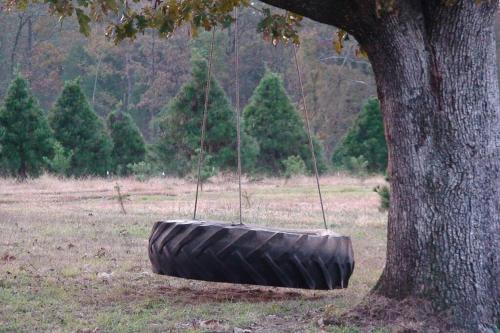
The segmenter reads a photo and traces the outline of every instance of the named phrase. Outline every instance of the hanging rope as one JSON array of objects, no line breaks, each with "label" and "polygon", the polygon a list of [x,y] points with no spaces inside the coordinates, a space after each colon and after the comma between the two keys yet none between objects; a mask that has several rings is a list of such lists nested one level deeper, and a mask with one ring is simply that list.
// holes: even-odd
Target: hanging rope
[{"label": "hanging rope", "polygon": [[207,74],[207,80],[205,90],[204,110],[202,123],[200,143],[200,152],[198,161],[197,172],[197,183],[195,201],[194,207],[193,220],[196,220],[197,208],[198,199],[199,195],[199,190],[201,182],[201,167],[203,162],[204,152],[204,145],[206,133],[206,127],[208,112],[208,104],[210,88],[211,78],[212,61],[213,55],[215,35],[215,28],[213,28],[210,49],[208,65]]},{"label": "hanging rope", "polygon": [[309,117],[302,80],[302,76],[297,55],[297,47],[294,43],[293,47],[295,62],[298,76],[304,110],[308,137],[309,141],[309,145],[311,153],[313,164],[316,180],[318,193],[321,207],[323,220],[325,229],[328,230],[326,219],[321,190],[319,179],[319,175],[317,167],[317,162],[313,142],[310,124]]},{"label": "hanging rope", "polygon": [[241,177],[241,138],[241,129],[240,98],[239,75],[239,50],[238,27],[238,7],[235,7],[235,29],[234,31],[235,35],[234,40],[235,38],[235,81],[236,97],[235,101],[236,107],[237,138],[237,162],[238,180],[239,202],[239,225],[243,224],[242,221],[242,200]]}]

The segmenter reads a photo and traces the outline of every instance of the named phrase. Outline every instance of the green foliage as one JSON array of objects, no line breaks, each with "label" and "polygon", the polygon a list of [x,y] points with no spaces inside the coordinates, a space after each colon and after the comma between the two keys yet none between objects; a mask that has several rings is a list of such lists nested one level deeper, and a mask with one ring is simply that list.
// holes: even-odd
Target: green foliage
[{"label": "green foliage", "polygon": [[367,172],[384,172],[387,167],[387,148],[384,133],[384,128],[380,111],[379,103],[377,99],[373,98],[367,102],[355,123],[334,153],[332,160],[335,167],[350,169],[352,165],[358,163],[353,158],[358,159],[362,158],[367,162],[366,166]]},{"label": "green foliage", "polygon": [[[241,134],[241,160],[242,168],[244,173],[251,174],[256,171],[256,162],[260,153],[260,149],[258,141],[253,137],[249,135],[242,129]],[[241,128],[243,129],[243,124]]]},{"label": "green foliage", "polygon": [[[97,114],[103,116],[107,115],[109,111],[115,109],[118,104],[123,97],[123,93],[126,89],[126,86],[124,73],[125,69],[123,51],[118,48],[113,49],[109,48],[99,48],[99,51],[92,49],[90,45],[82,43],[76,43],[66,53],[62,66],[62,80],[67,81],[78,79],[80,83],[81,88],[85,95],[89,97],[93,96],[92,107]],[[94,83],[96,89],[94,92]]]},{"label": "green foliage", "polygon": [[[196,37],[199,29],[210,30],[218,26],[226,27],[232,23],[233,19],[232,15],[235,7],[248,6],[252,3],[248,0],[211,1],[192,0],[170,1],[159,4],[157,10],[152,10],[151,6],[127,6],[126,11],[122,14],[123,6],[119,0],[89,0],[74,2],[67,0],[47,1],[51,13],[63,18],[71,16],[76,17],[80,33],[89,36],[91,32],[90,21],[101,21],[107,18],[109,23],[106,34],[111,37],[117,42],[127,38],[133,38],[140,33],[144,33],[149,28],[157,30],[161,36],[167,37],[184,24],[190,26],[191,34]],[[303,17],[295,13],[288,12],[284,15],[280,14],[273,14],[269,8],[264,8],[263,13],[265,17],[259,25],[259,29],[267,39],[272,39],[274,45],[280,41],[286,43],[290,41],[298,43],[298,34],[297,30]],[[26,9],[30,1],[24,0],[12,0],[7,3],[7,9],[17,8],[22,10]],[[111,20],[118,15],[122,16],[120,20]]]},{"label": "green foliage", "polygon": [[[4,128],[0,126],[0,155],[2,152],[2,143],[5,133],[5,128]],[[1,169],[1,165],[0,163],[0,167]],[[1,160],[0,162],[1,164]]]},{"label": "green foliage", "polygon": [[65,81],[69,81],[79,79],[80,85],[83,91],[88,95],[92,94],[94,73],[89,73],[89,69],[96,64],[96,60],[81,43],[73,46],[65,56],[62,66],[63,69],[62,74],[62,79]]},{"label": "green foliage", "polygon": [[[177,93],[190,76],[190,55],[193,50],[208,58],[212,32],[200,32],[196,38],[190,38],[180,30],[170,36],[167,43],[161,42],[161,38],[156,31],[148,30],[144,35],[130,43],[112,44],[98,32],[89,40],[78,32],[78,25],[74,13],[70,23],[66,21],[65,28],[54,35],[52,28],[57,25],[58,17],[44,15],[48,5],[40,4],[31,7],[26,17],[6,12],[0,13],[0,30],[2,34],[0,52],[0,85],[0,98],[4,97],[11,78],[11,53],[19,24],[25,23],[15,54],[14,67],[18,67],[26,77],[34,94],[45,111],[52,108],[66,81],[80,77],[80,84],[94,111],[104,119],[122,103],[139,127],[146,141],[155,143],[156,137],[149,126],[151,121]],[[317,36],[334,36],[337,29],[317,23],[304,25],[298,56],[303,66],[305,91],[312,115],[311,120],[315,132],[325,147],[325,154],[331,158],[334,148],[345,131],[346,124],[351,125],[358,113],[359,103],[375,92],[369,62],[352,59],[334,59],[318,62],[318,58],[333,48]],[[299,98],[292,51],[283,47],[269,47],[269,42],[258,37],[254,29],[244,29],[240,31],[239,56],[241,106],[245,106],[265,71],[266,66],[286,76],[285,84],[293,102]],[[235,97],[235,86],[233,33],[217,28],[212,71],[230,99]],[[240,27],[256,26],[264,16],[256,14],[253,8],[239,8]],[[335,88],[336,94],[332,94],[331,79],[335,75],[348,76],[351,80],[341,80]],[[28,21],[36,31],[31,49],[29,45]],[[345,42],[348,49],[353,47],[354,39]],[[352,81],[362,81],[367,84],[357,84]]]},{"label": "green foliage", "polygon": [[299,156],[289,156],[288,158],[282,161],[283,164],[285,169],[284,174],[285,178],[289,179],[290,178],[294,176],[300,175],[304,175],[306,172],[306,167],[305,163],[301,157]]},{"label": "green foliage", "polygon": [[[385,185],[379,186],[381,185],[377,185],[373,190],[379,195],[380,199],[380,203],[379,210],[382,211],[386,211],[389,209],[390,205],[390,190],[389,186]],[[386,174],[385,179],[388,183],[390,180],[389,178]]]},{"label": "green foliage", "polygon": [[379,195],[380,199],[380,210],[382,211],[386,211],[389,209],[390,205],[390,191],[388,186],[385,185],[381,186],[379,185],[374,188],[374,191]]},{"label": "green foliage", "polygon": [[54,107],[50,112],[49,117],[49,121],[57,139],[65,149],[72,152],[70,168],[66,171],[68,175],[80,176],[91,175],[105,175],[112,165],[111,157],[112,145],[110,138],[106,132],[102,121],[91,108],[86,98],[81,89],[78,81],[74,80],[66,83],[64,88]]},{"label": "green foliage", "polygon": [[[258,163],[260,171],[273,174],[283,173],[285,167],[282,162],[291,156],[299,156],[306,164],[309,170],[312,170],[311,157],[307,136],[303,122],[286,93],[281,79],[279,75],[268,71],[255,90],[249,104],[244,110],[244,131],[257,140],[259,147]],[[321,144],[315,139],[315,150],[317,157],[319,170],[323,171],[325,167],[323,162]]]},{"label": "green foliage", "polygon": [[141,162],[145,160],[146,149],[144,140],[139,130],[129,114],[122,112],[116,112],[116,111],[109,114],[107,120],[107,126],[113,143],[112,156],[114,163],[116,173],[122,175],[128,174],[127,165]]},{"label": "green foliage", "polygon": [[[158,122],[160,133],[160,139],[157,146],[158,156],[166,172],[182,175],[190,172],[197,161],[195,157],[199,148],[202,122],[204,107],[205,89],[207,77],[207,63],[203,60],[193,60],[192,79],[184,85],[178,94],[160,115]],[[226,169],[236,165],[236,136],[235,115],[224,92],[217,81],[212,76],[209,98],[205,145],[205,151],[212,157],[204,162],[211,168]],[[251,148],[247,151],[242,149],[244,156],[242,160],[245,171],[253,168],[253,156],[257,149],[251,139],[243,137],[243,146]]]},{"label": "green foliage", "polygon": [[363,157],[365,156],[361,155],[356,157],[355,156],[351,156],[347,157],[344,161],[344,168],[352,174],[358,176],[366,176],[368,172],[368,161]]},{"label": "green foliage", "polygon": [[154,175],[156,170],[152,164],[144,161],[140,161],[140,162],[128,164],[127,167],[128,171],[134,175],[136,179],[136,180],[144,182]]},{"label": "green foliage", "polygon": [[[211,163],[212,157],[212,156],[208,154],[205,154],[204,158],[204,162],[201,166],[200,171],[200,177],[201,189],[203,189],[203,184],[210,178],[218,174],[219,173],[219,169],[212,164],[214,163]],[[192,163],[193,167],[192,174],[194,177],[198,177],[198,170],[197,166],[198,158],[200,156],[195,156],[193,162],[197,162],[196,163]],[[199,149],[198,152],[199,154]]]},{"label": "green foliage", "polygon": [[0,110],[0,166],[2,166],[2,172],[23,179],[27,177],[36,177],[40,175],[47,166],[46,159],[52,158],[53,154],[53,146],[54,142],[52,132],[42,111],[34,97],[32,95],[27,83],[21,76],[16,76],[12,82],[9,88],[3,105]]},{"label": "green foliage", "polygon": [[69,150],[69,151],[65,149],[59,142],[55,141],[54,146],[54,155],[52,159],[45,159],[49,167],[49,171],[50,171],[56,175],[61,176],[65,176],[69,169],[70,169],[73,152]]}]

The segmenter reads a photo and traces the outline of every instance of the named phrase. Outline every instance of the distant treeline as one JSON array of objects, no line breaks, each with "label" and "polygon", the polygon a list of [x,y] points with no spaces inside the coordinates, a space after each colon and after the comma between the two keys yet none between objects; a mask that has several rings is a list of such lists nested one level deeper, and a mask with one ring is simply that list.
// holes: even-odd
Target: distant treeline
[{"label": "distant treeline", "polygon": [[[125,111],[133,118],[147,143],[154,143],[157,139],[156,127],[150,125],[158,119],[158,115],[191,77],[191,61],[193,52],[207,59],[210,46],[211,32],[201,32],[195,37],[189,33],[189,27],[182,27],[167,39],[159,36],[157,32],[149,29],[135,39],[116,45],[105,38],[106,23],[93,24],[91,37],[86,38],[79,31],[75,16],[61,20],[48,14],[48,4],[38,3],[21,12],[13,11],[0,11],[0,99],[4,99],[9,85],[18,72],[30,82],[30,88],[44,110],[50,110],[61,93],[65,82],[80,78],[80,85],[94,111],[105,120],[113,110]],[[301,24],[301,43],[298,54],[303,69],[304,89],[311,115],[311,126],[323,145],[326,158],[330,159],[336,146],[351,126],[365,101],[377,92],[369,60],[356,56],[357,45],[353,39],[345,41],[345,48],[341,55],[336,53],[332,43],[337,37],[337,28],[304,19]],[[298,108],[301,96],[291,47],[279,44],[275,47],[256,30],[263,14],[254,8],[242,8],[239,17],[239,68],[241,105],[247,105],[255,89],[265,74],[267,68],[281,76],[292,103]],[[235,104],[235,55],[233,26],[217,30],[212,70],[230,101]],[[256,1],[254,6],[261,7],[260,2]]]},{"label": "distant treeline", "polygon": [[[141,177],[156,175],[168,175],[185,176],[194,173],[200,150],[200,140],[207,75],[207,62],[200,57],[195,56],[192,61],[191,79],[183,85],[178,93],[155,118],[154,123],[157,141],[147,145],[132,117],[120,107],[108,115],[105,123],[94,111],[83,92],[79,79],[67,81],[55,104],[48,112],[44,112],[30,90],[28,83],[19,73],[11,83],[0,111],[0,174],[22,178],[39,176],[45,171],[61,176],[104,176],[113,174],[126,176],[132,174]],[[244,173],[289,176],[300,173],[310,173],[312,169],[311,154],[303,121],[286,92],[281,76],[267,70],[242,113],[242,164]],[[370,100],[356,123],[334,155],[333,164],[326,162],[320,141],[314,136],[313,140],[319,171],[323,172],[332,167],[343,168],[357,172],[379,172],[385,170],[387,156],[379,108],[377,100]],[[204,163],[201,176],[207,178],[221,171],[234,170],[236,166],[236,114],[219,82],[212,76],[209,98]]]}]

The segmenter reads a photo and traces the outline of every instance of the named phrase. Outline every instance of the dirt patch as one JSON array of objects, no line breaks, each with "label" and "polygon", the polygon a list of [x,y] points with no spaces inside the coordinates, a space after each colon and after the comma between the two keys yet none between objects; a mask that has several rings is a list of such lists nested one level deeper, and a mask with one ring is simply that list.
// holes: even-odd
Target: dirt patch
[{"label": "dirt patch", "polygon": [[376,328],[384,327],[389,329],[389,332],[400,333],[415,333],[422,332],[435,333],[454,332],[459,333],[464,332],[452,328],[449,313],[444,313],[436,314],[432,309],[430,302],[413,298],[401,300],[394,300],[379,296],[372,295],[366,297],[360,304],[351,310],[339,316],[326,316],[322,319],[321,324],[327,326],[336,325],[334,326],[358,327],[361,332],[371,332]]},{"label": "dirt patch", "polygon": [[[222,284],[224,286],[210,286],[201,288],[185,286],[159,286],[146,290],[139,288],[125,288],[121,296],[117,297],[119,299],[154,299],[152,298],[170,300],[182,304],[188,304],[195,305],[203,303],[228,303],[245,302],[252,303],[271,302],[293,300],[318,300],[327,297],[325,294],[313,292],[305,292],[295,291],[284,288],[275,288],[239,286],[226,286]],[[327,296],[332,299],[332,294]]]},{"label": "dirt patch", "polygon": [[255,303],[302,299],[316,300],[324,297],[322,295],[314,294],[310,295],[294,291],[284,289],[256,288],[243,288],[231,287],[217,288],[195,289],[187,287],[178,288],[167,286],[162,286],[158,288],[159,294],[169,297],[174,296],[186,303],[195,304],[202,302],[206,303],[241,302],[246,302]]}]

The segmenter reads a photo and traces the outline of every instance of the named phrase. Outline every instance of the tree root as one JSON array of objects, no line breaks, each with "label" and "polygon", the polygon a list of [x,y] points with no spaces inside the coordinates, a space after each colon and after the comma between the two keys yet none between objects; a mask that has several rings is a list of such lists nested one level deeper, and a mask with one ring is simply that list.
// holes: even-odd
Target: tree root
[{"label": "tree root", "polygon": [[426,332],[430,333],[453,332],[465,332],[453,328],[450,313],[436,313],[429,302],[421,299],[409,298],[402,300],[395,300],[374,294],[370,294],[361,303],[349,311],[338,316],[327,315],[322,319],[322,324],[327,326],[356,327],[362,332],[372,332],[377,328],[387,329],[391,332],[408,333]]}]

